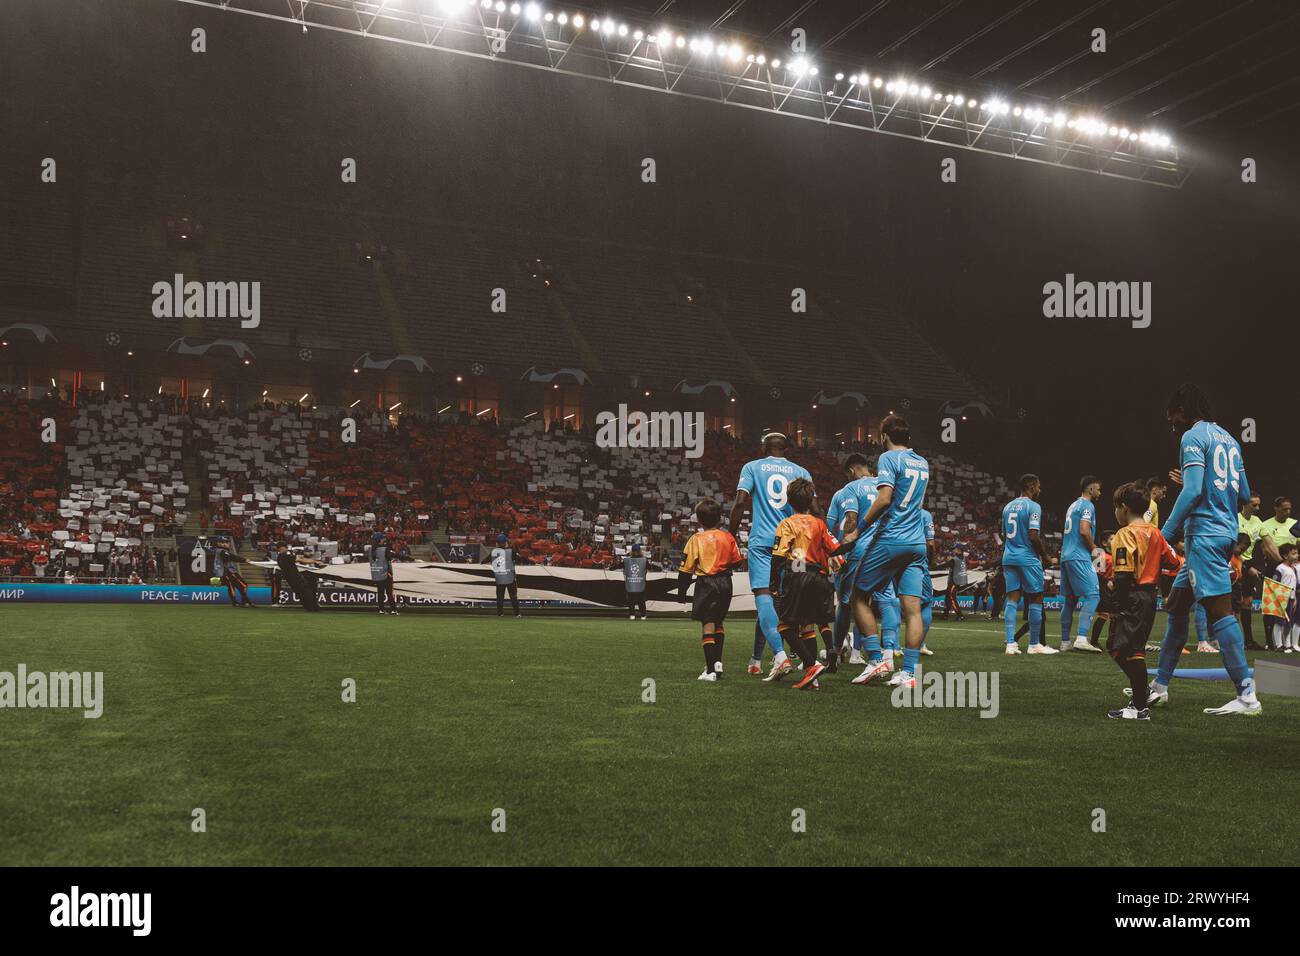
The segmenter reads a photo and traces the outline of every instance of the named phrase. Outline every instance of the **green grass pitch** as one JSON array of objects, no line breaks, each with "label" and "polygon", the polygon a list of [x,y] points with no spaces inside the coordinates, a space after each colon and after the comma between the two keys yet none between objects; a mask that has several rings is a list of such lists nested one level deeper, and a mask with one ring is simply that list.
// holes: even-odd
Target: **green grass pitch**
[{"label": "green grass pitch", "polygon": [[[1175,681],[1172,704],[1147,724],[1107,720],[1104,711],[1121,703],[1122,675],[1106,655],[1004,658],[998,624],[935,624],[927,669],[1000,672],[1000,716],[985,720],[971,709],[896,710],[886,688],[850,686],[856,666],[824,679],[821,691],[807,694],[745,676],[753,619],[730,622],[724,681],[704,684],[696,625],[684,619],[526,617],[408,612],[396,620],[372,613],[101,606],[7,607],[0,612],[0,669],[104,671],[104,716],[94,721],[67,710],[0,709],[0,865],[100,865],[932,864],[1295,865],[1300,857],[1292,800],[1300,788],[1300,700],[1266,697],[1261,719],[1212,718],[1201,712],[1232,697],[1226,683]],[[192,809],[205,810],[207,832],[192,832]],[[1217,656],[1191,655],[1189,666],[1221,666]],[[357,702],[342,702],[344,679],[356,680]],[[642,702],[644,679],[655,680],[655,703]],[[1094,809],[1105,810],[1105,832],[1093,832]],[[795,808],[805,812],[806,832],[792,830]],[[505,832],[492,829],[495,809],[505,810]]]}]

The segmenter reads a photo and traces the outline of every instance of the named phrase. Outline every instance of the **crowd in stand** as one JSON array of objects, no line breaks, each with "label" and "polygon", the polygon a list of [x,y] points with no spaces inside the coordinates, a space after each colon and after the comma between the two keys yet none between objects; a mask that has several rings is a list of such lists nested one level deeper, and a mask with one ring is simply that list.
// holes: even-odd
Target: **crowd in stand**
[{"label": "crowd in stand", "polygon": [[[261,402],[241,411],[166,395],[138,401],[85,390],[72,402],[49,396],[33,403],[0,392],[0,575],[73,574],[80,578],[158,580],[174,572],[174,559],[148,546],[146,538],[171,536],[187,522],[186,499],[201,501],[196,518],[201,533],[228,532],[236,545],[270,549],[282,541],[323,559],[362,552],[372,531],[387,532],[399,554],[440,544],[432,556],[460,554],[476,560],[477,546],[505,533],[522,561],[576,567],[617,568],[633,543],[641,545],[654,568],[667,568],[692,531],[693,507],[702,496],[730,505],[739,469],[756,452],[726,430],[707,433],[698,461],[670,449],[598,448],[593,433],[539,421],[501,424],[489,417],[404,415],[394,420],[382,412]],[[972,569],[995,560],[1000,546],[993,533],[1002,506],[1011,496],[1004,482],[941,456],[934,456],[933,502],[941,559],[962,545]],[[819,490],[842,485],[841,452],[796,448],[791,456],[810,469]],[[41,443],[38,424],[49,417],[58,423],[60,442]],[[196,459],[201,476],[192,495],[182,470],[185,457]],[[343,442],[345,419],[355,421],[356,442]]]}]

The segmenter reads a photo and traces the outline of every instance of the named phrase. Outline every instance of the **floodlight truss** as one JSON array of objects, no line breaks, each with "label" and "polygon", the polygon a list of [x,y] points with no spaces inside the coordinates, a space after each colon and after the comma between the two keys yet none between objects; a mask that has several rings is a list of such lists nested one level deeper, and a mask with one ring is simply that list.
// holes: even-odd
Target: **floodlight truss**
[{"label": "floodlight truss", "polygon": [[[917,94],[922,79],[899,80],[888,71],[839,70],[778,49],[774,56],[756,53],[749,38],[717,41],[700,33],[653,24],[631,25],[628,21],[574,8],[501,0],[174,0],[180,3],[291,24],[303,30],[328,30],[747,109],[1104,176],[1175,188],[1181,187],[1192,170],[1165,136],[1130,133],[1117,119],[1084,117],[1085,111],[1045,102],[1010,111],[1008,103],[993,95],[968,98],[968,92]],[[941,86],[959,91],[961,84],[946,83]]]}]

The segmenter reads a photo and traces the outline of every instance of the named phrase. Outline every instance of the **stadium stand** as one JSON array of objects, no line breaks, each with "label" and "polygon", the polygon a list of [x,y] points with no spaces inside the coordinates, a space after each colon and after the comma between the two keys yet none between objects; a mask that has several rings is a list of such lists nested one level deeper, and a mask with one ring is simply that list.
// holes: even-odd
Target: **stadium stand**
[{"label": "stadium stand", "polygon": [[[632,543],[642,543],[655,566],[666,567],[691,532],[695,502],[708,496],[729,504],[739,469],[755,450],[726,431],[709,433],[698,461],[658,449],[598,447],[590,430],[579,432],[537,420],[511,423],[456,412],[438,417],[260,402],[240,412],[166,394],[133,400],[87,389],[62,401],[51,392],[36,403],[8,394],[0,405],[0,488],[9,490],[0,506],[0,573],[15,578],[60,573],[112,580],[164,573],[173,535],[227,533],[246,557],[259,556],[282,539],[316,558],[335,559],[361,552],[372,529],[384,530],[416,557],[478,556],[475,547],[449,552],[440,545],[481,545],[505,532],[524,561],[582,567],[615,567]],[[942,558],[960,541],[977,563],[996,558],[995,525],[1002,506],[1013,495],[1005,481],[939,453],[933,456],[932,503]],[[852,446],[837,452],[798,447],[791,456],[808,467],[825,498],[843,482],[840,461]],[[39,421],[48,415],[58,421],[63,444],[45,445],[38,440]],[[357,421],[356,445],[339,444],[343,418]]]}]

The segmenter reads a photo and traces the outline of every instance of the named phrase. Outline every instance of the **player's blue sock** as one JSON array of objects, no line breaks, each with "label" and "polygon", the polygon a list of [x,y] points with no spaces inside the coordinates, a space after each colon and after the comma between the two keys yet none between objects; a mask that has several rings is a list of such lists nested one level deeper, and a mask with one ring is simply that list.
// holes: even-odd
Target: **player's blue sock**
[{"label": "player's blue sock", "polygon": [[758,622],[769,646],[773,649],[774,654],[780,654],[784,652],[783,643],[779,631],[779,618],[775,609],[773,597],[769,594],[760,594],[755,596],[755,600],[758,612]]},{"label": "player's blue sock", "polygon": [[1208,620],[1206,611],[1203,605],[1198,603],[1195,607],[1194,612],[1194,621],[1198,642],[1207,642],[1208,629]]},{"label": "player's blue sock", "polygon": [[1043,609],[1041,603],[1034,603],[1029,605],[1027,612],[1030,629],[1030,643],[1035,645],[1042,643]]},{"label": "player's blue sock", "polygon": [[1062,646],[1069,644],[1072,639],[1071,625],[1073,621],[1074,605],[1074,601],[1070,598],[1063,596],[1062,600],[1061,617],[1061,642]]},{"label": "player's blue sock", "polygon": [[837,648],[843,646],[850,625],[851,611],[850,606],[837,600],[835,616],[833,624],[833,638],[834,644]]},{"label": "player's blue sock", "polygon": [[920,648],[909,648],[903,648],[903,670],[914,674],[920,658]]},{"label": "player's blue sock", "polygon": [[763,649],[767,642],[767,640],[760,623],[756,618],[754,630],[754,639],[752,657],[753,660],[762,661]]},{"label": "player's blue sock", "polygon": [[1188,615],[1185,613],[1178,615],[1172,614],[1168,615],[1166,632],[1161,644],[1156,681],[1167,688],[1188,638]]},{"label": "player's blue sock", "polygon": [[1211,638],[1218,641],[1221,655],[1226,669],[1240,696],[1250,688],[1249,668],[1245,653],[1244,638],[1237,620],[1231,613],[1214,622],[1210,630]]},{"label": "player's blue sock", "polygon": [[1017,607],[1014,602],[1006,601],[1003,614],[1006,640],[1007,645],[1015,643],[1015,635],[1017,627]]},{"label": "player's blue sock", "polygon": [[867,637],[864,643],[867,651],[870,663],[876,663],[883,659],[881,639],[879,634],[874,634]]},{"label": "player's blue sock", "polygon": [[1100,601],[1100,594],[1094,594],[1084,598],[1081,606],[1077,636],[1085,639],[1089,637],[1093,618]]},{"label": "player's blue sock", "polygon": [[901,613],[899,603],[895,600],[881,603],[881,627],[883,647],[891,652],[900,648],[898,635],[901,624]]},{"label": "player's blue sock", "polygon": [[927,603],[922,609],[923,639],[924,644],[924,637],[928,632],[932,624],[932,606]]}]

